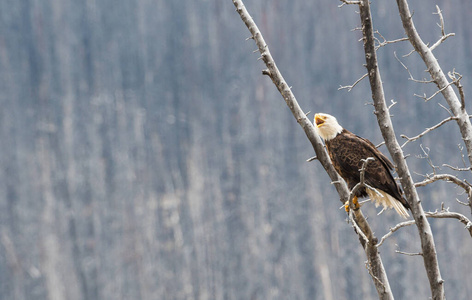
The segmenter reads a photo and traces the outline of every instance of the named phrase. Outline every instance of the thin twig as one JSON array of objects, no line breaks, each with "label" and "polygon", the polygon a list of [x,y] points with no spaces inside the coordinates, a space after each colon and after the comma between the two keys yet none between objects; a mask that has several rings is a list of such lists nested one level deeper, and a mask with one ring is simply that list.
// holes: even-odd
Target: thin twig
[{"label": "thin twig", "polygon": [[[434,82],[432,80],[428,80],[424,79],[425,80],[419,80],[415,79],[407,66],[397,57],[396,52],[395,50],[394,52],[394,56],[397,60],[409,74],[409,80],[419,83],[430,83]],[[411,55],[411,52],[410,53]]]},{"label": "thin twig", "polygon": [[398,224],[396,225],[392,228],[390,228],[390,231],[382,237],[378,244],[375,246],[380,247],[387,238],[391,236],[394,232],[403,227],[409,226],[415,224],[415,220],[409,220],[411,221],[406,221]]},{"label": "thin twig", "polygon": [[461,159],[464,166],[467,166],[465,160],[465,156],[463,152],[463,146],[460,144],[456,145],[458,146],[461,156]]},{"label": "thin twig", "polygon": [[[434,164],[429,154],[430,152],[430,148],[428,147],[424,148],[422,144],[420,144],[420,147],[423,152],[424,155],[417,155],[418,158],[422,159],[426,159],[428,164],[429,164],[433,171],[434,176],[436,173],[436,169],[440,169],[439,166],[434,165]],[[428,178],[427,176],[424,177]]]},{"label": "thin twig", "polygon": [[455,69],[452,70],[454,71],[448,73],[449,78],[453,81],[457,88],[458,89],[461,100],[461,109],[464,110],[465,108],[465,97],[462,84],[460,82],[462,75],[455,71]]},{"label": "thin twig", "polygon": [[421,253],[412,253],[404,252],[399,250],[395,250],[396,253],[410,256],[423,256],[423,254]]},{"label": "thin twig", "polygon": [[453,84],[454,84],[454,81],[450,82],[448,82],[445,86],[434,93],[429,97],[427,97],[425,93],[423,96],[415,94],[413,95],[415,96],[424,99],[426,103],[427,102],[433,98],[440,93],[441,93],[446,89]]},{"label": "thin twig", "polygon": [[353,200],[358,191],[366,187],[374,190],[376,190],[369,186],[365,183],[365,171],[369,162],[376,160],[372,157],[368,157],[367,159],[362,159],[363,163],[361,169],[359,170],[360,172],[360,179],[359,183],[357,183],[351,191],[350,193],[349,200],[349,207],[354,210]]},{"label": "thin twig", "polygon": [[444,20],[442,15],[442,11],[440,9],[438,5],[436,5],[437,12],[432,14],[436,14],[439,16],[440,22],[441,23],[437,25],[441,28],[441,38],[434,44],[430,47],[431,52],[432,51],[449,37],[455,35],[455,33],[453,33],[445,34],[444,24]]},{"label": "thin twig", "polygon": [[463,202],[456,198],[456,201],[460,204],[466,206],[470,206],[470,203]]},{"label": "thin twig", "polygon": [[438,128],[444,124],[452,120],[456,120],[459,118],[455,117],[450,117],[443,120],[439,123],[433,126],[428,128],[424,131],[416,136],[410,138],[403,134],[399,136],[401,136],[403,138],[408,140],[401,146],[402,148],[408,143],[417,140],[428,133]]},{"label": "thin twig", "polygon": [[458,220],[465,225],[465,229],[469,231],[470,236],[472,237],[472,223],[468,218],[463,215],[459,213],[454,212],[450,212],[446,209],[443,208],[441,211],[431,212],[427,212],[425,213],[427,217],[438,218],[454,218]]},{"label": "thin twig", "polygon": [[394,40],[388,40],[377,30],[373,32],[376,34],[383,40],[381,42],[374,34],[374,39],[376,40],[378,44],[376,45],[375,50],[377,50],[381,47],[386,46],[386,45],[400,42],[404,41],[408,41],[408,39],[407,37],[401,38]]},{"label": "thin twig", "polygon": [[[389,112],[390,110],[393,106],[397,104],[397,102],[396,102],[392,99],[391,98],[391,103],[388,107]],[[392,116],[393,118],[393,115]]]},{"label": "thin twig", "polygon": [[443,42],[448,38],[452,36],[455,36],[455,33],[450,33],[448,34],[443,36],[434,44],[430,47],[431,52],[432,51]]},{"label": "thin twig", "polygon": [[452,166],[448,164],[444,164],[441,166],[447,167],[453,170],[458,171],[471,171],[472,169],[471,167],[461,168]]},{"label": "thin twig", "polygon": [[305,161],[310,162],[316,160],[317,160],[317,156],[314,156],[310,158]]},{"label": "thin twig", "polygon": [[437,104],[446,111],[450,116],[454,116],[454,115],[451,111],[451,110],[447,108],[447,107],[440,103]]},{"label": "thin twig", "polygon": [[339,0],[344,3],[340,4],[342,5],[338,5],[339,8],[343,7],[345,5],[359,5],[360,3],[360,1],[353,1],[343,0]]},{"label": "thin twig", "polygon": [[366,77],[369,75],[367,73],[365,74],[357,80],[351,85],[345,86],[340,86],[338,89],[338,90],[347,89],[349,93],[360,81],[361,81]]},{"label": "thin twig", "polygon": [[453,183],[464,189],[467,194],[472,196],[472,186],[468,183],[465,181],[463,181],[458,178],[457,177],[450,174],[437,174],[435,175],[430,177],[420,182],[415,183],[415,187],[422,187],[437,181],[442,180],[444,181]]},{"label": "thin twig", "polygon": [[[440,211],[430,212],[425,212],[426,217],[431,218],[453,218],[458,220],[465,225],[465,229],[468,230],[472,238],[472,222],[465,216],[459,213],[454,212],[450,212],[447,208],[444,208],[444,202]],[[383,236],[379,242],[375,247],[380,247],[385,241],[388,238],[395,232],[401,228],[409,226],[415,224],[415,220],[411,220],[404,222],[400,223],[391,228],[389,232]],[[461,204],[468,206],[468,204],[461,202]]]},{"label": "thin twig", "polygon": [[417,52],[415,51],[417,50],[413,49],[411,51],[406,54],[405,54],[401,57],[409,57],[412,53]]}]

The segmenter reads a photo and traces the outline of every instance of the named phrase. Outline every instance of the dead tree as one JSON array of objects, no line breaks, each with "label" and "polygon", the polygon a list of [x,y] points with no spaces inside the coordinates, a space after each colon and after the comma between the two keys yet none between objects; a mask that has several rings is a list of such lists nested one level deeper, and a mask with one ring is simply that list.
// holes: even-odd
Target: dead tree
[{"label": "dead tree", "polygon": [[[424,212],[416,187],[423,186],[439,180],[443,180],[454,183],[464,189],[470,202],[462,204],[472,207],[472,186],[466,181],[449,174],[436,174],[429,176],[422,182],[414,182],[404,156],[402,149],[396,137],[389,111],[390,107],[386,103],[376,52],[378,48],[392,43],[409,40],[428,66],[433,82],[438,86],[438,91],[433,96],[442,92],[450,107],[451,116],[437,125],[412,138],[401,136],[407,139],[404,145],[415,140],[451,120],[455,120],[459,126],[467,151],[469,162],[472,163],[472,132],[469,117],[466,111],[463,89],[460,83],[460,74],[453,72],[449,74],[451,82],[446,79],[432,52],[440,43],[453,34],[445,34],[441,12],[436,8],[442,24],[442,38],[430,47],[426,46],[420,38],[413,24],[406,0],[397,0],[401,18],[408,37],[392,41],[387,40],[374,30],[370,8],[368,0],[351,1],[341,0],[343,5],[350,4],[359,5],[362,28],[367,73],[350,86],[341,87],[350,90],[364,78],[369,78],[377,121],[386,145],[394,161],[406,197],[411,207],[414,220],[401,223],[391,228],[389,232],[378,241],[360,210],[351,209],[349,216],[367,257],[367,268],[372,278],[380,299],[394,299],[378,249],[392,233],[403,227],[416,224],[421,242],[421,253],[412,253],[396,252],[411,255],[419,255],[423,257],[425,268],[430,284],[432,299],[445,299],[444,282],[441,276],[432,231],[427,218],[454,218],[462,222],[472,237],[472,222],[462,214],[450,211],[442,206],[440,211]],[[278,69],[260,31],[241,0],[233,0],[236,10],[252,35],[248,38],[255,41],[263,61],[268,68],[261,73],[270,77],[314,148],[316,156],[330,177],[340,197],[341,202],[349,201],[352,209],[353,191],[349,192],[344,182],[335,171],[319,137],[315,132],[313,125],[300,107],[294,95]],[[451,86],[456,85],[460,95],[460,101]],[[472,171],[470,166],[462,169],[450,167],[460,171]],[[383,40],[376,38],[374,34],[378,34]],[[362,179],[358,187],[363,185]]]},{"label": "dead tree", "polygon": [[[378,47],[390,42],[385,41],[376,46],[374,34],[373,23],[368,0],[343,1],[343,4],[355,4],[359,6],[361,19],[367,71],[371,88],[378,124],[387,147],[394,161],[404,191],[411,208],[414,220],[398,224],[385,236],[381,240],[379,247],[386,238],[401,227],[416,224],[421,242],[422,253],[417,253],[423,257],[426,273],[429,280],[432,295],[432,299],[445,299],[444,282],[440,272],[434,239],[427,217],[455,218],[464,223],[466,228],[472,236],[472,223],[464,215],[449,211],[442,206],[440,211],[430,212],[424,212],[416,188],[439,180],[445,180],[456,184],[464,189],[469,199],[468,205],[471,206],[472,186],[466,181],[449,174],[436,174],[419,183],[414,183],[412,178],[401,147],[396,138],[389,111],[389,107],[387,107],[376,53]],[[414,26],[411,14],[406,0],[397,0],[398,7],[404,28],[408,37],[391,42],[409,40],[424,61],[431,76],[431,81],[437,85],[438,91],[430,97],[423,97],[426,102],[437,94],[442,93],[450,108],[451,117],[428,129],[417,137],[409,138],[407,142],[415,140],[438,127],[451,120],[456,120],[468,153],[469,163],[472,162],[471,148],[472,140],[472,132],[469,117],[466,111],[463,88],[460,82],[461,75],[454,71],[449,74],[451,82],[447,80],[432,51],[447,38],[454,34],[445,34],[444,23],[439,6],[436,11],[440,18],[442,37],[430,47],[423,42]],[[461,97],[460,102],[451,85],[456,85]],[[466,170],[470,170],[470,165]]]}]

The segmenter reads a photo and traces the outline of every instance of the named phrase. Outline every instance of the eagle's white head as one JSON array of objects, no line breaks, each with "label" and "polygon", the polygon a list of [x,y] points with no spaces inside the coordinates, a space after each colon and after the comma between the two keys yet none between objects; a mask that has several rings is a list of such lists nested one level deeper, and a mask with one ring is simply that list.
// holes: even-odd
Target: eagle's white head
[{"label": "eagle's white head", "polygon": [[317,113],[314,118],[315,128],[318,134],[324,141],[328,141],[332,139],[342,132],[343,128],[340,126],[335,117],[328,114],[321,113]]}]

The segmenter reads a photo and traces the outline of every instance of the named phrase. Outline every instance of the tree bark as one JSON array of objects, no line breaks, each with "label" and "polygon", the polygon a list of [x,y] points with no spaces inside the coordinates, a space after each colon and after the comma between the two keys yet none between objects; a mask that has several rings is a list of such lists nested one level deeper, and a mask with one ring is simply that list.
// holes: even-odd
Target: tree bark
[{"label": "tree bark", "polygon": [[422,254],[432,294],[432,299],[443,299],[445,298],[443,281],[440,274],[435,245],[433,235],[430,226],[423,209],[400,146],[395,136],[388,108],[386,104],[383,87],[377,60],[374,41],[373,26],[369,1],[367,0],[361,0],[359,5],[362,25],[365,55],[375,110],[379,126],[387,147],[396,165],[406,197],[411,207],[412,213],[418,229],[421,242]]},{"label": "tree bark", "polygon": [[[323,145],[320,138],[316,133],[313,125],[300,107],[294,95],[278,69],[266,43],[256,24],[248,12],[241,0],[232,0],[241,18],[248,28],[257,45],[262,58],[268,69],[263,71],[263,74],[269,76],[281,94],[296,120],[303,129],[314,149],[318,159],[332,180],[340,197],[341,202],[344,203],[349,199],[350,194],[344,181],[336,172]],[[361,244],[365,250],[368,261],[369,274],[371,275],[380,299],[385,300],[394,299],[384,267],[380,255],[376,246],[377,241],[367,221],[359,209],[353,213],[355,221],[363,233],[358,233]],[[367,236],[367,241],[361,235]]]}]

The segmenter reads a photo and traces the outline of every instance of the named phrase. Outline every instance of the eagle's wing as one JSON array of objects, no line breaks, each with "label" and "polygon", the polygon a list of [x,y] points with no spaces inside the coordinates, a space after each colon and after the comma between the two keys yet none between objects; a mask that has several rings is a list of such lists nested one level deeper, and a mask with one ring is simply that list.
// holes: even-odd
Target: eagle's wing
[{"label": "eagle's wing", "polygon": [[392,163],[383,153],[379,151],[373,143],[369,140],[362,137],[355,135],[359,138],[367,143],[376,153],[378,158],[387,166],[389,170],[393,170],[394,167]]},{"label": "eagle's wing", "polygon": [[[394,167],[388,158],[384,155],[368,140],[358,136],[346,130],[343,140],[339,141],[338,150],[333,164],[338,164],[341,171],[341,175],[346,181],[351,189],[360,181],[360,172],[363,162],[362,160],[372,156],[375,160],[368,163],[365,173],[365,180],[368,185],[381,190],[389,194],[403,203],[404,201],[401,195],[401,191],[395,181],[390,171]],[[340,152],[339,149],[344,149]]]}]

